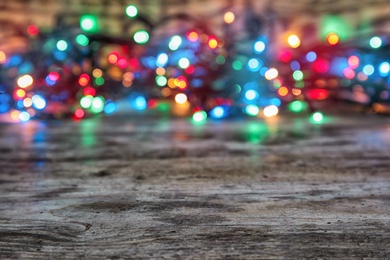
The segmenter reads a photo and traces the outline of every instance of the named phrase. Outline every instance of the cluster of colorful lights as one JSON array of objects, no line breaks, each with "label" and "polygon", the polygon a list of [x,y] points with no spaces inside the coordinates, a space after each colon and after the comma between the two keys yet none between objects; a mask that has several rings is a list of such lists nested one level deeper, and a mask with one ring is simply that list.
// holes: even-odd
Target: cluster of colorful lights
[{"label": "cluster of colorful lights", "polygon": [[[323,42],[315,46],[305,46],[305,40],[293,33],[286,37],[286,48],[280,50],[276,58],[269,54],[270,40],[259,31],[257,37],[234,38],[229,31],[236,21],[236,14],[228,10],[223,16],[227,35],[218,36],[209,29],[206,23],[184,14],[167,17],[153,27],[138,27],[127,36],[117,38],[102,34],[98,18],[89,14],[81,16],[79,26],[63,28],[44,34],[34,24],[26,28],[26,40],[30,43],[29,50],[23,53],[8,53],[0,50],[0,113],[8,113],[14,121],[24,121],[49,115],[55,118],[70,116],[77,120],[99,113],[111,114],[116,110],[116,100],[126,96],[133,108],[140,111],[147,109],[158,109],[182,116],[191,116],[194,122],[203,122],[209,117],[216,119],[243,115],[268,118],[276,116],[283,107],[294,113],[309,112],[312,123],[320,123],[325,119],[315,104],[335,98],[349,100],[371,106],[378,113],[384,108],[377,104],[390,100],[390,58],[388,38],[380,36],[372,37],[360,45],[352,41],[346,41],[347,36],[337,17],[327,17],[321,32]],[[129,5],[123,12],[131,22],[146,21],[135,5]],[[174,32],[163,27],[178,19],[182,26]]]}]

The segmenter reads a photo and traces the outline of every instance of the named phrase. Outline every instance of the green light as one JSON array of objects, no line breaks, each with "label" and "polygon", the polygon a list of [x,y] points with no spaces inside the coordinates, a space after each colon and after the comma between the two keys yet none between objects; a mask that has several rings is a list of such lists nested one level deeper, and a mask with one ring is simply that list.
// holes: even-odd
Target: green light
[{"label": "green light", "polygon": [[327,36],[331,33],[335,33],[339,36],[341,41],[348,39],[352,31],[350,26],[346,20],[339,16],[333,15],[325,15],[321,20],[319,32],[320,32],[321,39],[326,40]]},{"label": "green light", "polygon": [[170,41],[168,46],[170,50],[174,51],[178,49],[182,43],[182,38],[180,36],[176,35],[172,37]]},{"label": "green light", "polygon": [[91,107],[93,99],[93,97],[88,95],[89,96],[83,96],[85,97],[81,98],[80,102],[80,106],[85,109],[89,108],[90,107]]},{"label": "green light", "polygon": [[299,88],[303,88],[305,85],[303,81],[298,81],[300,82],[296,82],[294,85],[294,87]]},{"label": "green light", "polygon": [[139,44],[143,44],[147,43],[149,39],[149,35],[148,32],[147,32],[143,30],[139,30],[141,31],[137,31],[134,35],[133,38],[135,42]]},{"label": "green light", "polygon": [[293,76],[294,80],[299,81],[303,80],[304,76],[303,72],[299,70],[295,70],[297,71],[294,71]]},{"label": "green light", "polygon": [[198,123],[206,120],[207,118],[207,113],[204,111],[197,111],[199,112],[195,112],[192,117],[193,121]]},{"label": "green light", "polygon": [[157,105],[157,109],[162,112],[168,112],[170,109],[170,104],[168,103],[166,103],[162,102],[164,103],[160,103]]},{"label": "green light", "polygon": [[320,112],[316,112],[312,114],[310,120],[311,118],[311,122],[315,124],[321,124],[323,122],[324,118],[323,114]]},{"label": "green light", "polygon": [[82,34],[80,34],[76,37],[76,41],[79,45],[83,46],[87,46],[89,44],[89,40],[88,37]]},{"label": "green light", "polygon": [[217,64],[222,65],[224,64],[226,60],[224,56],[219,55],[218,57],[217,55],[216,62]]},{"label": "green light", "polygon": [[255,116],[259,114],[260,110],[258,106],[254,105],[248,105],[247,107],[246,105],[245,111],[248,115],[253,116]]},{"label": "green light", "polygon": [[178,63],[178,66],[182,69],[187,69],[190,65],[190,61],[186,58],[181,58]]},{"label": "green light", "polygon": [[237,60],[233,62],[232,65],[233,69],[238,71],[242,69],[243,67],[243,63],[241,61]]},{"label": "green light", "polygon": [[372,48],[376,49],[381,47],[382,45],[382,41],[380,37],[374,36],[376,37],[373,37],[371,38],[369,43],[371,47]]},{"label": "green light", "polygon": [[61,51],[65,51],[68,47],[68,46],[67,42],[63,40],[59,40],[56,45],[57,49]]},{"label": "green light", "polygon": [[80,25],[81,29],[87,32],[93,33],[99,31],[98,20],[96,16],[92,15],[83,15],[80,20]]},{"label": "green light", "polygon": [[98,113],[102,112],[104,108],[105,100],[103,97],[99,96],[94,98],[93,99],[91,108],[91,112],[94,113]]},{"label": "green light", "polygon": [[296,101],[291,102],[288,106],[289,109],[293,112],[298,113],[303,111],[306,110],[307,106],[307,103],[303,101],[296,100]]},{"label": "green light", "polygon": [[105,81],[103,77],[98,77],[100,78],[96,78],[94,81],[97,86],[102,86],[103,85]]},{"label": "green light", "polygon": [[167,83],[167,78],[163,76],[157,76],[156,79],[156,84],[161,87],[165,86]]},{"label": "green light", "polygon": [[137,7],[133,5],[129,5],[128,7],[127,5],[126,11],[126,15],[132,18],[134,18],[136,15],[137,17],[138,11]]}]

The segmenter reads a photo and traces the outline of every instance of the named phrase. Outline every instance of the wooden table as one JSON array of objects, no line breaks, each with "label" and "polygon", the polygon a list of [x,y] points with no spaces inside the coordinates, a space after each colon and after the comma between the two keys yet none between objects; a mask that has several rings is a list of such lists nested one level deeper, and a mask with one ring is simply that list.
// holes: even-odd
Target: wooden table
[{"label": "wooden table", "polygon": [[0,124],[0,259],[43,258],[47,259],[74,258],[103,259],[188,258],[255,259],[350,258],[390,258],[390,118],[373,116],[360,116],[328,117],[323,125],[313,125],[305,118],[283,116],[266,122],[259,119],[212,122],[196,125],[184,119],[148,119],[138,116],[119,116],[108,118],[99,118],[78,122],[31,122],[23,124]]}]

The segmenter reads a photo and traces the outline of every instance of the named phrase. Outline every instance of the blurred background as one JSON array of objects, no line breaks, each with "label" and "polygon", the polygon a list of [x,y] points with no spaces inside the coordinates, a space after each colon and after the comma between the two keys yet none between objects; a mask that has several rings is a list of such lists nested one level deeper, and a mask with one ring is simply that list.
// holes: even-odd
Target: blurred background
[{"label": "blurred background", "polygon": [[110,114],[120,111],[142,111],[148,113],[189,117],[199,122],[209,118],[220,119],[232,117],[273,117],[280,113],[307,114],[313,121],[322,122],[324,111],[350,109],[356,112],[387,114],[390,97],[390,49],[389,45],[390,23],[390,6],[386,0],[330,0],[266,1],[152,0],[136,1],[114,0],[16,0],[0,2],[0,117],[2,121],[24,122],[36,118],[72,118],[77,120],[102,114]]}]

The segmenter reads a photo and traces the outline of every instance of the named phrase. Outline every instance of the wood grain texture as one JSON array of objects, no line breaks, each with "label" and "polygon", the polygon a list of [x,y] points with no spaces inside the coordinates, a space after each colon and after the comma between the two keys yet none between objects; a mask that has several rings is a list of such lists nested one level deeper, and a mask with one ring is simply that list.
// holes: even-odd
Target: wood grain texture
[{"label": "wood grain texture", "polygon": [[63,259],[67,258],[110,259],[172,259],[242,259],[363,258],[390,259],[390,120],[376,117],[332,117],[326,125],[312,126],[303,118],[282,118],[271,122],[246,121],[210,122],[204,125],[193,126],[189,121],[114,117],[80,122],[30,122],[22,125],[12,124],[0,124],[0,259]]}]

